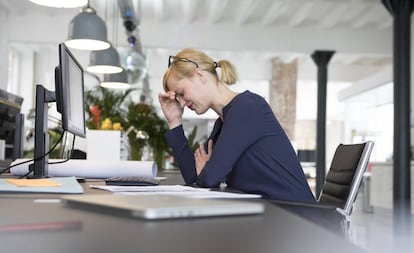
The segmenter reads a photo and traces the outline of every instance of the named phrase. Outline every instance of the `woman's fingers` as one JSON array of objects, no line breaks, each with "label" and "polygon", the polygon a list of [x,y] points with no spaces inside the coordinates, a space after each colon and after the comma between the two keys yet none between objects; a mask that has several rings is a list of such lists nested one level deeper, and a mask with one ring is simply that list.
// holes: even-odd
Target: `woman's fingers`
[{"label": "woman's fingers", "polygon": [[176,101],[175,98],[175,92],[169,91],[165,93],[159,93],[159,98],[160,102],[171,102]]},{"label": "woman's fingers", "polygon": [[201,145],[196,149],[195,154],[200,157],[205,158],[207,161],[211,155],[213,147],[213,143],[212,140],[209,140],[208,143],[208,151],[205,150],[204,145]]},{"label": "woman's fingers", "polygon": [[208,140],[208,153],[211,157],[213,146],[213,142],[210,138],[210,140]]}]

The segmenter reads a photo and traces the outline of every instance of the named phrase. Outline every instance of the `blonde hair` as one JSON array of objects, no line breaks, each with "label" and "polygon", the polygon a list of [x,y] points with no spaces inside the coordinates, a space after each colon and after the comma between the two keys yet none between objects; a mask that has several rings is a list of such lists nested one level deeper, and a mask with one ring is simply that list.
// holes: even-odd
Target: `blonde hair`
[{"label": "blonde hair", "polygon": [[[196,63],[200,69],[210,72],[217,80],[221,80],[224,84],[231,85],[237,82],[237,75],[235,67],[227,60],[221,60],[217,62],[211,59],[208,55],[201,51],[196,50],[191,48],[185,48],[178,53],[175,57],[190,60],[191,62],[186,61],[174,60],[166,71],[163,78],[163,87],[165,91],[168,91],[167,82],[168,77],[173,74],[176,78],[180,79],[187,78],[192,76],[194,72],[195,64]],[[221,77],[218,76],[216,69],[218,66],[221,70]]]}]

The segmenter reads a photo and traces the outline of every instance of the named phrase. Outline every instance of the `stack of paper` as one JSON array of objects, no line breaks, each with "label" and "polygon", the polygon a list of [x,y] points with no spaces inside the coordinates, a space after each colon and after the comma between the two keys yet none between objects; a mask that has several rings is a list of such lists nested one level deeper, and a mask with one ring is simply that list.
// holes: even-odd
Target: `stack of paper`
[{"label": "stack of paper", "polygon": [[261,195],[253,194],[235,193],[220,191],[214,191],[207,188],[197,188],[189,186],[175,185],[144,186],[129,186],[91,185],[90,188],[100,189],[108,191],[119,194],[134,195],[149,195],[154,194],[161,195],[167,195],[182,196],[194,198],[261,198]]}]

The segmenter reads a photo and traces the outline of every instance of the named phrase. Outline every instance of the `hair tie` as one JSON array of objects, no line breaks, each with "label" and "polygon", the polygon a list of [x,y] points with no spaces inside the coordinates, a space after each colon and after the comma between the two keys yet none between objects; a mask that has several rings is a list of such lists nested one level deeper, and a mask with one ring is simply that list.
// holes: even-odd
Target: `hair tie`
[{"label": "hair tie", "polygon": [[219,66],[217,62],[214,62],[214,68],[220,67]]}]

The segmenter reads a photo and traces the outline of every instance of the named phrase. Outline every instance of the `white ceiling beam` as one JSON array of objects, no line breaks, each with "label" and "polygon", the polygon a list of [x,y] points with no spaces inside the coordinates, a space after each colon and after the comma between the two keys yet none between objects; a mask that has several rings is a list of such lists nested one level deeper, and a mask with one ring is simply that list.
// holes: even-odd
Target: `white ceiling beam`
[{"label": "white ceiling beam", "polygon": [[245,24],[252,14],[257,4],[257,1],[253,0],[244,0],[242,1],[237,1],[240,7],[238,9],[238,14],[236,17],[236,23],[240,25]]},{"label": "white ceiling beam", "polygon": [[[226,14],[226,20],[213,25],[206,20],[189,24],[184,22],[180,19],[169,22],[159,22],[169,11],[170,7],[174,7],[174,11],[180,10],[183,5],[176,5],[177,1],[148,0],[144,6],[149,7],[148,11],[142,10],[146,15],[140,30],[143,46],[153,48],[159,47],[176,49],[186,47],[190,45],[196,48],[205,48],[241,51],[249,50],[254,51],[268,51],[309,53],[318,48],[332,49],[344,53],[357,53],[390,54],[392,49],[392,33],[391,29],[376,30],[371,27],[364,29],[352,29],[348,26],[343,25],[337,26],[333,29],[325,29],[318,24],[311,22],[306,23],[306,26],[298,26],[293,29],[285,25],[265,26],[257,23],[239,26],[232,14],[238,11],[240,6],[233,6],[233,4],[244,4],[245,13],[249,13],[250,19],[255,15],[245,9],[255,9],[254,11],[265,9],[264,18],[275,10],[283,9],[284,4],[290,5],[290,0],[276,1],[270,6],[271,0],[266,8],[262,1],[260,6],[255,6],[252,1],[242,1],[236,0],[228,1],[226,10],[233,9]],[[67,31],[51,28],[39,30],[38,27],[47,27],[52,26],[48,15],[41,16],[33,14],[28,14],[24,25],[25,33],[13,33],[10,41],[28,41],[29,39],[40,42],[50,42],[61,41],[67,37]],[[15,29],[10,30],[22,31],[21,17],[13,15],[11,23]],[[56,20],[63,23],[59,27],[66,27],[73,15],[65,11],[63,17],[67,18]],[[126,44],[125,34],[119,33],[120,46]],[[198,6],[208,6],[204,0],[198,0]],[[306,3],[305,1],[291,0],[297,3]],[[357,4],[356,9],[361,9],[362,4]],[[55,33],[46,33],[51,30],[60,31]],[[220,5],[219,0],[216,0],[215,4]],[[151,15],[158,13],[156,18]],[[359,11],[358,16],[364,16]],[[199,9],[207,13],[208,10]],[[383,7],[378,2],[379,8]],[[211,38],[222,38],[219,40]],[[264,0],[254,0],[259,2]],[[350,20],[341,20],[345,22]]]},{"label": "white ceiling beam", "polygon": [[265,25],[269,25],[273,23],[281,15],[285,12],[286,12],[287,9],[282,1],[273,1],[271,5],[267,10],[267,11],[263,16],[261,22],[261,23]]},{"label": "white ceiling beam", "polygon": [[340,23],[344,14],[344,13],[353,11],[350,7],[349,3],[343,3],[345,4],[340,4],[331,10],[326,16],[321,18],[320,25],[325,28],[331,28],[335,26]]},{"label": "white ceiling beam", "polygon": [[198,15],[197,8],[199,4],[199,1],[197,0],[181,0],[183,8],[183,17],[187,23],[191,23],[195,21],[195,20]]},{"label": "white ceiling beam", "polygon": [[[171,25],[148,22],[142,27],[143,46],[171,48],[181,48],[190,44],[196,48],[206,48],[239,51],[268,51],[287,52],[310,53],[319,48],[331,49],[344,53],[361,53],[382,54],[386,55],[391,53],[392,45],[392,31],[389,29],[384,30],[368,29],[352,29],[346,26],[339,26],[334,29],[325,29],[316,24],[310,24],[306,26],[300,26],[293,29],[286,26],[248,26],[238,26],[234,24],[230,27],[228,23],[216,24],[214,26],[202,23],[196,23],[192,25],[176,24],[175,29],[171,29]],[[212,39],[219,37],[220,40]],[[375,41],[379,43],[373,43]]]},{"label": "white ceiling beam", "polygon": [[314,6],[315,2],[305,2],[307,3],[303,3],[296,12],[294,16],[291,19],[289,23],[292,26],[297,26],[301,24],[308,18],[309,14]]},{"label": "white ceiling beam", "polygon": [[223,19],[225,7],[227,6],[228,2],[228,0],[209,0],[210,6],[207,19],[210,24],[214,24],[218,22],[222,17]]},{"label": "white ceiling beam", "polygon": [[384,8],[378,8],[377,6],[378,14],[374,17],[373,21],[375,24],[375,28],[379,30],[390,28],[393,20],[391,14]]},{"label": "white ceiling beam", "polygon": [[370,7],[366,12],[353,22],[351,23],[351,27],[357,29],[362,27],[366,25],[371,22],[374,17],[379,14],[380,8],[384,8],[382,6],[378,4],[378,5]]}]

